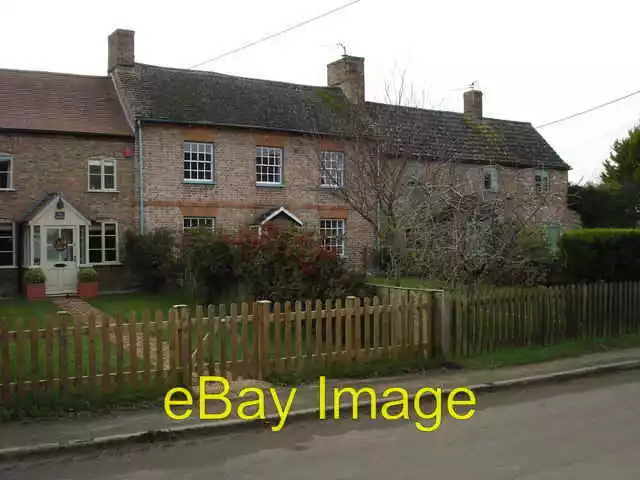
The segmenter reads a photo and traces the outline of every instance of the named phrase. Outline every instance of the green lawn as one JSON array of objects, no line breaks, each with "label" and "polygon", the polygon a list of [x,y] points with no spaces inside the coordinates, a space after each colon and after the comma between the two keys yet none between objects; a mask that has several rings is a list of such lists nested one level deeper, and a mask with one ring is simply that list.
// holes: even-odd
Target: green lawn
[{"label": "green lawn", "polygon": [[0,318],[4,318],[8,320],[10,329],[12,329],[16,322],[16,319],[21,319],[24,321],[29,321],[33,318],[36,318],[40,327],[44,326],[44,320],[47,315],[54,315],[60,310],[53,302],[47,299],[34,301],[29,301],[25,299],[13,299],[11,300],[0,300]]},{"label": "green lawn", "polygon": [[195,307],[195,302],[190,298],[188,294],[180,292],[164,293],[152,293],[135,292],[131,293],[102,295],[88,300],[89,303],[114,318],[120,313],[126,321],[130,318],[131,312],[135,312],[138,320],[145,311],[150,313],[152,318],[156,310],[162,311],[165,318],[168,311],[173,305],[180,304],[188,304],[193,310]]}]

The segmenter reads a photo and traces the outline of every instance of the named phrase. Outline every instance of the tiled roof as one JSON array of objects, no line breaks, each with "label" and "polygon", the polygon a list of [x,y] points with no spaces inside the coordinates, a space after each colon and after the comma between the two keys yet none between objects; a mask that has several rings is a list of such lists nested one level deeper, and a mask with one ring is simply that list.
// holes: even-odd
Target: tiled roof
[{"label": "tiled roof", "polygon": [[141,64],[137,64],[132,69],[117,69],[118,80],[135,115],[139,118],[180,122],[261,128],[294,132],[309,132],[329,134],[342,134],[341,118],[331,107],[331,99],[345,100],[339,88],[318,87],[239,77],[209,72],[174,69]]},{"label": "tiled roof", "polygon": [[[342,91],[336,88],[318,87],[239,77],[210,72],[174,69],[136,63],[135,67],[116,69],[117,80],[134,118],[178,123],[199,123],[215,125],[249,127],[315,134],[346,135],[355,123],[346,119],[350,110]],[[399,145],[426,159],[550,167],[564,169],[570,168],[536,130],[530,123],[484,118],[477,121],[460,113],[397,106],[367,102],[360,114],[375,133],[398,139]]]},{"label": "tiled roof", "polygon": [[111,80],[107,77],[87,76],[46,72],[7,70],[0,69],[0,129],[49,131],[56,132],[116,135],[131,135],[131,130],[121,107]]},{"label": "tiled roof", "polygon": [[376,133],[386,138],[394,137],[399,139],[399,144],[411,152],[427,160],[455,161],[475,163],[491,163],[526,166],[542,166],[551,168],[566,169],[570,168],[530,123],[488,118],[474,119],[461,113],[398,106],[367,102],[367,111]]}]

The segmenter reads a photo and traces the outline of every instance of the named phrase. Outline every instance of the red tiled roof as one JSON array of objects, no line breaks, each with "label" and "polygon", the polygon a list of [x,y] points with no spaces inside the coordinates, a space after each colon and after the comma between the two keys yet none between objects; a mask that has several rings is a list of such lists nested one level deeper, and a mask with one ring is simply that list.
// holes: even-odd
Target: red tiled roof
[{"label": "red tiled roof", "polygon": [[46,72],[11,70],[0,69],[0,129],[31,130],[74,133],[121,135],[132,135],[131,130],[117,97],[112,81],[108,77],[86,76]]}]

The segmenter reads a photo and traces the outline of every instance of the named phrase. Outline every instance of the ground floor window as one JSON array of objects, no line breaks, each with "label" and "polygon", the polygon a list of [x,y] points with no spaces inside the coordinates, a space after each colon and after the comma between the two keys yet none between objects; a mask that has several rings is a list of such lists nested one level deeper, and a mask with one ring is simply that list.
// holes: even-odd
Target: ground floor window
[{"label": "ground floor window", "polygon": [[551,254],[557,254],[560,249],[560,243],[562,236],[562,229],[561,225],[553,223],[547,226],[547,236],[548,248]]},{"label": "ground floor window", "polygon": [[15,266],[15,232],[13,223],[0,223],[0,267],[10,267]]},{"label": "ground floor window", "polygon": [[213,230],[215,229],[215,217],[183,217],[183,228],[185,231],[188,230],[202,228],[202,227],[207,228]]},{"label": "ground floor window", "polygon": [[117,224],[114,222],[101,222],[97,223],[92,223],[89,229],[89,263],[94,264],[114,262],[118,262],[118,247]]},{"label": "ground floor window", "polygon": [[319,227],[322,244],[325,248],[335,252],[340,256],[344,256],[345,250],[345,227],[346,221],[343,219],[321,219]]}]

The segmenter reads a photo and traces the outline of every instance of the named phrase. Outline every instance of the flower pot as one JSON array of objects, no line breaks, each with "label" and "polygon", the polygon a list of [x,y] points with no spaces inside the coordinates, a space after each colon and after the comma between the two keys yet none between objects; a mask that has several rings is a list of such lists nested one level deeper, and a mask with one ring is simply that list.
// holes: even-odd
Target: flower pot
[{"label": "flower pot", "polygon": [[26,284],[26,294],[28,300],[34,300],[43,299],[45,296],[45,284]]},{"label": "flower pot", "polygon": [[85,298],[90,298],[98,296],[98,282],[78,282],[78,296]]}]

